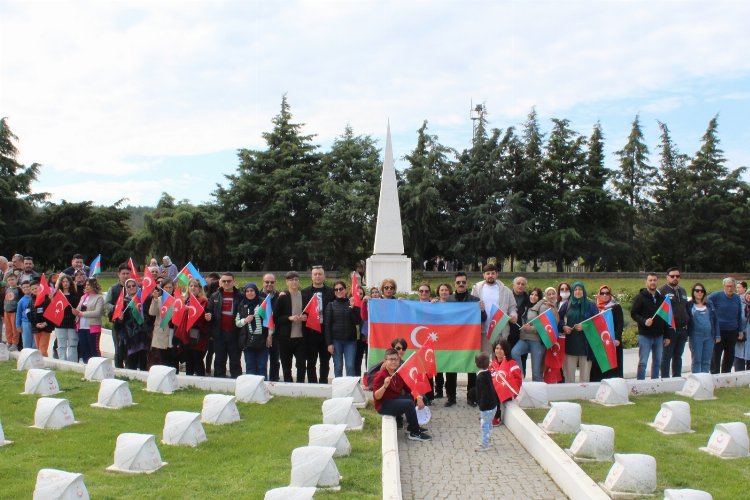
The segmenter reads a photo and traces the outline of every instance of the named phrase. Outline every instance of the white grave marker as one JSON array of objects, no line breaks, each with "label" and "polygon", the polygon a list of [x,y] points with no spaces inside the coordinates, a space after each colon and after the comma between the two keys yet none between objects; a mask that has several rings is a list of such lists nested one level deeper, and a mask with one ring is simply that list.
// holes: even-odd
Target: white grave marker
[{"label": "white grave marker", "polygon": [[366,406],[367,400],[363,389],[362,389],[360,377],[342,377],[334,378],[332,382],[332,398],[347,397],[352,397],[354,406],[358,408],[362,408]]},{"label": "white grave marker", "polygon": [[200,421],[201,414],[196,412],[176,411],[166,413],[162,443],[172,445],[180,445],[195,446],[207,440],[206,434]]},{"label": "white grave marker", "polygon": [[701,447],[700,450],[725,459],[747,457],[749,454],[749,444],[747,426],[742,422],[732,422],[716,424],[713,432],[709,439],[707,447]]},{"label": "white grave marker", "polygon": [[117,436],[116,446],[114,454],[114,464],[108,467],[106,470],[133,474],[152,473],[168,463],[162,461],[158,448],[155,441],[155,436],[150,434],[128,433],[124,433]]},{"label": "white grave marker", "polygon": [[650,425],[665,434],[689,433],[694,431],[691,430],[691,421],[690,406],[687,402],[681,401],[669,401],[661,404],[661,408],[654,420]]},{"label": "white grave marker", "polygon": [[333,447],[307,446],[294,449],[292,453],[291,460],[292,465],[290,486],[327,488],[334,489],[339,489],[340,476],[333,458],[335,451]]},{"label": "white grave marker", "polygon": [[204,397],[202,411],[201,422],[216,425],[222,425],[240,421],[240,416],[236,404],[236,400],[235,396],[220,394],[209,394]]},{"label": "white grave marker", "polygon": [[704,491],[692,489],[664,489],[664,500],[712,500],[713,498],[711,494]]},{"label": "white grave marker", "polygon": [[28,370],[25,383],[25,389],[22,394],[30,395],[33,394],[47,396],[57,394],[61,392],[55,375],[52,370],[34,368]]},{"label": "white grave marker", "polygon": [[545,408],[549,407],[549,400],[547,390],[547,384],[543,382],[524,382],[521,388],[519,396],[516,400],[518,405],[522,408]]},{"label": "white grave marker", "polygon": [[5,437],[1,421],[0,423],[0,447],[12,443],[12,441],[6,440]]},{"label": "white grave marker", "polygon": [[614,454],[615,462],[611,468],[604,482],[603,487],[606,493],[613,497],[619,494],[626,494],[647,495],[651,494],[655,491],[657,482],[656,465],[656,461],[654,457],[648,455],[638,454]]},{"label": "white grave marker", "polygon": [[289,486],[285,487],[277,488],[267,491],[264,497],[264,500],[312,500],[316,491],[316,487],[299,487]]},{"label": "white grave marker", "polygon": [[133,405],[132,395],[127,381],[110,378],[101,380],[98,395],[98,399],[96,403],[91,404],[92,407],[111,409],[118,409]]},{"label": "white grave marker", "polygon": [[34,417],[34,424],[32,427],[40,429],[59,429],[76,423],[73,412],[67,399],[63,399],[44,397],[37,399],[37,404]]},{"label": "white grave marker", "polygon": [[580,430],[569,448],[566,452],[576,460],[583,461],[607,461],[611,460],[614,452],[614,444],[615,432],[613,428],[599,425],[580,424]]},{"label": "white grave marker", "polygon": [[272,397],[269,392],[268,387],[264,380],[264,376],[254,375],[241,375],[236,379],[235,390],[235,395],[238,401],[243,402],[264,404],[269,401]]},{"label": "white grave marker", "polygon": [[106,379],[114,379],[114,370],[112,360],[108,358],[100,357],[91,357],[85,367],[84,379],[90,381],[98,381]]},{"label": "white grave marker", "polygon": [[7,344],[0,342],[0,362],[8,361],[10,358],[10,356]]},{"label": "white grave marker", "polygon": [[40,469],[37,475],[35,489],[33,495],[33,500],[89,500],[89,495],[87,489],[83,481],[83,475],[79,473],[72,473],[64,471],[52,469]]},{"label": "white grave marker", "polygon": [[550,402],[551,408],[540,425],[545,432],[549,434],[554,433],[569,433],[578,432],[581,422],[582,409],[580,404],[569,402]]},{"label": "white grave marker", "polygon": [[691,374],[686,381],[681,391],[677,391],[676,394],[679,395],[692,398],[696,400],[711,400],[716,399],[713,394],[715,385],[713,375],[709,373],[698,373],[696,374]]},{"label": "white grave marker", "polygon": [[174,367],[170,367],[163,365],[153,365],[149,371],[147,381],[146,391],[167,394],[171,394],[178,389],[178,386],[176,378],[176,370]]},{"label": "white grave marker", "polygon": [[319,446],[334,447],[336,450],[334,457],[347,456],[351,454],[351,445],[345,433],[346,429],[346,424],[318,424],[312,425],[309,429],[309,446]]},{"label": "white grave marker", "polygon": [[29,348],[23,348],[19,354],[17,361],[17,370],[28,370],[34,368],[43,368],[44,366],[43,356],[37,349]]},{"label": "white grave marker", "polygon": [[353,398],[348,397],[342,398],[335,398],[324,401],[322,405],[323,421],[324,424],[346,424],[348,430],[360,430],[363,428],[364,420],[360,415],[358,411],[353,405]]},{"label": "white grave marker", "polygon": [[629,402],[629,392],[626,381],[621,378],[614,378],[610,379],[605,379],[601,381],[594,400],[591,401],[606,406],[615,406],[633,404]]}]

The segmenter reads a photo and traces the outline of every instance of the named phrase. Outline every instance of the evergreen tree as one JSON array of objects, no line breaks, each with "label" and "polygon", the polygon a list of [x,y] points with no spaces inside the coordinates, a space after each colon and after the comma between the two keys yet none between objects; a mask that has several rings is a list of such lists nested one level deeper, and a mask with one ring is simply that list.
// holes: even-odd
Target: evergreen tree
[{"label": "evergreen tree", "polygon": [[331,267],[351,272],[356,261],[362,259],[371,253],[374,241],[374,232],[382,167],[375,141],[369,136],[356,136],[351,127],[347,126],[341,136],[336,138],[330,151],[323,155],[321,164],[322,170],[327,177],[321,188],[323,202],[323,212],[315,233],[316,243],[311,250],[310,258],[318,262],[324,262]]},{"label": "evergreen tree", "polygon": [[7,117],[0,120],[0,247],[15,252],[26,253],[33,248],[29,244],[28,237],[29,233],[28,229],[33,223],[33,209],[34,205],[41,202],[47,197],[47,193],[32,193],[32,182],[37,181],[40,165],[36,163],[26,167],[16,161],[18,151],[14,143],[19,140],[11,131],[7,123]]},{"label": "evergreen tree", "polygon": [[619,158],[619,169],[615,174],[613,183],[619,198],[625,202],[623,236],[625,242],[630,249],[624,260],[620,262],[620,268],[624,270],[635,270],[643,260],[644,249],[642,243],[647,232],[646,222],[651,202],[649,196],[655,172],[654,168],[648,164],[649,149],[645,143],[639,121],[639,117],[636,114],[626,145],[620,150],[616,152]]},{"label": "evergreen tree", "polygon": [[543,163],[543,181],[547,183],[550,190],[542,208],[544,219],[548,224],[544,229],[540,244],[543,249],[543,255],[549,260],[555,261],[557,272],[563,272],[566,266],[580,256],[581,228],[586,221],[577,216],[576,193],[586,161],[584,149],[585,139],[570,128],[568,119],[552,119],[553,124],[546,150],[546,156]]},{"label": "evergreen tree", "polygon": [[537,114],[535,108],[532,108],[523,127],[522,137],[523,151],[523,175],[515,181],[515,192],[528,193],[527,206],[531,213],[529,223],[522,235],[523,239],[519,253],[519,257],[533,261],[532,267],[535,272],[539,269],[538,260],[541,256],[539,250],[544,232],[551,229],[550,221],[545,216],[544,208],[551,196],[550,186],[544,180],[543,162],[544,158],[544,136],[541,132]]},{"label": "evergreen tree", "polygon": [[280,113],[272,119],[273,131],[262,134],[268,146],[265,150],[240,149],[238,155],[240,162],[236,174],[226,176],[230,184],[226,187],[218,186],[215,195],[229,232],[229,247],[235,265],[241,263],[246,269],[297,268],[309,265],[309,252],[316,239],[313,234],[322,214],[320,187],[325,183],[325,176],[320,167],[320,155],[312,141],[313,135],[302,135],[303,124],[293,123],[289,104],[283,95]]},{"label": "evergreen tree", "polygon": [[588,271],[616,270],[617,258],[628,251],[618,240],[617,232],[618,228],[618,207],[606,188],[609,174],[604,164],[604,143],[601,125],[597,122],[588,142],[588,154],[575,196],[578,209],[577,218],[581,221],[579,232],[582,239],[580,245],[580,254]]}]

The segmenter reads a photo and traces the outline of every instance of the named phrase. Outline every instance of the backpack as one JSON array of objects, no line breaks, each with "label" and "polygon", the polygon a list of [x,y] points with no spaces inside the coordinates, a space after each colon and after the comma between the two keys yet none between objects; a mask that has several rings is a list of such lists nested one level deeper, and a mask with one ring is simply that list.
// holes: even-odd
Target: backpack
[{"label": "backpack", "polygon": [[372,388],[375,375],[382,369],[383,361],[380,361],[367,370],[367,371],[363,376],[362,382],[366,390],[372,391]]}]

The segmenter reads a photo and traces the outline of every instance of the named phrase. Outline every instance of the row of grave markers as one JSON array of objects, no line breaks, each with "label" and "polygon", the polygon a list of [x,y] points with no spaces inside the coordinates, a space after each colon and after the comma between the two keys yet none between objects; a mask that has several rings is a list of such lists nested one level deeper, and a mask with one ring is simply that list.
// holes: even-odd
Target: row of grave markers
[{"label": "row of grave markers", "polygon": [[[615,461],[601,487],[612,497],[654,494],[657,482],[655,457],[642,454],[619,454],[614,452],[615,430],[610,426],[581,424],[582,409],[580,404],[569,402],[548,402],[547,384],[530,382],[524,385],[517,401],[522,408],[542,408],[552,406],[540,426],[547,434],[562,433],[577,433],[569,449],[564,450],[576,461]],[[742,422],[717,423],[707,445],[700,450],[724,459],[741,458],[750,456],[747,425]],[[690,404],[683,401],[669,401],[664,403],[650,425],[665,435],[691,432]],[[602,380],[593,402],[606,406],[617,406],[631,404],[626,380],[620,378]],[[675,394],[698,400],[714,400],[714,381],[711,373],[691,374],[680,391]],[[712,499],[708,492],[691,489],[665,489],[665,499]]]},{"label": "row of grave markers", "polygon": [[[323,424],[312,425],[309,430],[309,445],[292,450],[292,466],[290,486],[268,490],[265,499],[311,499],[317,488],[339,489],[340,476],[332,458],[351,454],[351,446],[345,434],[345,430],[361,430],[364,422],[356,408],[366,406],[366,400],[357,376],[334,379],[331,398],[322,404]],[[208,439],[202,424],[222,425],[240,421],[236,400],[264,404],[272,398],[262,376],[242,375],[236,380],[235,395],[209,394],[204,396],[202,412],[172,411],[165,416],[162,444],[196,446]],[[17,369],[28,371],[23,394],[40,395],[35,412],[33,428],[58,429],[77,423],[68,400],[49,397],[61,393],[54,371],[45,369],[42,355],[37,349],[23,349],[18,356]],[[153,473],[164,465],[153,434],[123,433],[117,437],[113,463],[107,470],[132,474]],[[112,361],[107,358],[91,358],[85,368],[84,379],[91,381],[100,381],[97,402],[90,406],[117,410],[134,404],[127,380],[114,379]],[[89,498],[82,474],[50,469],[40,469],[33,498],[56,499]],[[178,388],[175,368],[156,364],[149,371],[146,386],[146,391],[171,394]],[[0,423],[0,446],[13,442],[6,440]],[[0,352],[0,361],[9,359]]]}]

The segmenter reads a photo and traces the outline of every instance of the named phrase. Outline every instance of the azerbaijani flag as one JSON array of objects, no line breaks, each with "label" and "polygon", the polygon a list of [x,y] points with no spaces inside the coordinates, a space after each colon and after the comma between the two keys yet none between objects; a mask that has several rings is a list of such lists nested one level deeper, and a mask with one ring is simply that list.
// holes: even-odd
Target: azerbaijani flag
[{"label": "azerbaijani flag", "polygon": [[384,358],[385,350],[391,347],[391,341],[398,337],[406,339],[409,349],[417,350],[430,339],[433,343],[437,372],[473,373],[477,370],[473,359],[481,347],[480,310],[476,302],[426,303],[406,300],[373,299],[368,302],[369,316],[369,365],[372,366]]},{"label": "azerbaijani flag", "polygon": [[185,266],[179,273],[177,276],[177,280],[181,282],[183,285],[187,286],[190,279],[195,279],[199,280],[204,288],[207,283],[198,270],[190,261]]},{"label": "azerbaijani flag", "polygon": [[674,319],[670,295],[666,295],[664,299],[659,308],[654,315],[653,318],[660,317],[668,325],[675,330],[676,326]]},{"label": "azerbaijani flag", "polygon": [[160,312],[161,320],[160,326],[163,328],[166,328],[173,315],[175,299],[167,291],[163,291],[161,299],[162,303]]},{"label": "azerbaijani flag", "polygon": [[88,276],[89,278],[94,276],[97,274],[101,273],[101,254],[99,254],[91,263]]},{"label": "azerbaijani flag", "polygon": [[502,311],[496,304],[491,304],[489,314],[490,322],[487,329],[487,337],[492,344],[496,340],[509,321],[509,316]]},{"label": "azerbaijani flag", "polygon": [[260,305],[256,310],[256,314],[262,318],[262,325],[270,330],[275,330],[275,324],[273,314],[271,300],[271,296],[268,294]]},{"label": "azerbaijani flag", "polygon": [[580,323],[587,340],[602,372],[608,371],[618,366],[616,351],[615,340],[612,336],[614,332],[613,314],[611,309],[607,309],[595,316]]},{"label": "azerbaijani flag", "polygon": [[557,342],[557,322],[554,315],[554,312],[551,307],[528,323],[533,324],[539,334],[542,341],[546,348],[549,349]]},{"label": "azerbaijani flag", "polygon": [[129,303],[127,307],[131,309],[131,313],[135,322],[141,325],[144,323],[144,318],[142,310],[142,303],[140,298],[136,293]]}]

